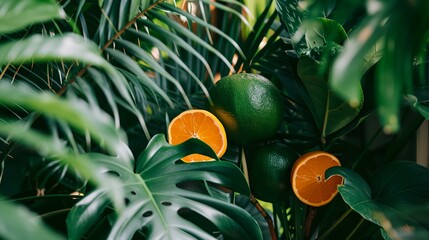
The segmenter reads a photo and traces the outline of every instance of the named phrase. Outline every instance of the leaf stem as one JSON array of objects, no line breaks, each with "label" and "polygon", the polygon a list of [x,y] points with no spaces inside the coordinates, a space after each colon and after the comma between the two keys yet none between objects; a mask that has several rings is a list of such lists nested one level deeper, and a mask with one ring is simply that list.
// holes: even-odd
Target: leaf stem
[{"label": "leaf stem", "polygon": [[[277,236],[272,219],[262,206],[260,204],[251,192],[250,195],[250,200],[252,203],[264,218],[266,221],[270,230],[271,238],[273,240],[277,240]],[[246,159],[245,154],[244,147],[241,147],[241,160],[242,170],[245,178],[248,184],[250,190],[250,185],[247,167]]]},{"label": "leaf stem", "polygon": [[352,210],[350,207],[343,215],[339,217],[335,223],[326,231],[317,239],[321,240],[325,239],[332,231],[334,229],[352,212]]},{"label": "leaf stem", "polygon": [[361,219],[355,227],[351,232],[346,239],[347,240],[351,239],[354,234],[362,224],[364,222],[364,218],[361,218]]},{"label": "leaf stem", "polygon": [[250,184],[247,165],[246,159],[245,152],[243,147],[241,147],[241,164],[243,173],[247,183],[250,189]]},{"label": "leaf stem", "polygon": [[330,98],[329,89],[328,92],[326,102],[325,114],[324,117],[322,131],[321,137],[321,141],[322,145],[325,145],[326,143],[326,132],[328,119],[329,113]]},{"label": "leaf stem", "polygon": [[381,134],[383,129],[381,126],[377,131],[365,145],[364,149],[358,157],[353,164],[351,168],[352,170],[356,169],[359,164],[363,159],[363,158],[368,151],[369,149],[380,134],[380,132]]}]

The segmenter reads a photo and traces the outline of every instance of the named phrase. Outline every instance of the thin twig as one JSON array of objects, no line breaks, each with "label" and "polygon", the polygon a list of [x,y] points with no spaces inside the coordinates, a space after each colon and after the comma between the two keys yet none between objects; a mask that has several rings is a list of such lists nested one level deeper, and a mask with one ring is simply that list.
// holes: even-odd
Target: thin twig
[{"label": "thin twig", "polygon": [[308,238],[310,234],[311,228],[311,226],[312,222],[315,217],[317,213],[317,208],[313,207],[310,207],[308,215],[306,219],[305,228],[305,237]]},{"label": "thin twig", "polygon": [[270,231],[271,237],[272,240],[277,240],[277,235],[275,230],[274,227],[273,221],[269,215],[265,210],[259,203],[256,199],[253,194],[250,194],[250,199],[251,201],[260,213],[263,216],[267,223]]}]

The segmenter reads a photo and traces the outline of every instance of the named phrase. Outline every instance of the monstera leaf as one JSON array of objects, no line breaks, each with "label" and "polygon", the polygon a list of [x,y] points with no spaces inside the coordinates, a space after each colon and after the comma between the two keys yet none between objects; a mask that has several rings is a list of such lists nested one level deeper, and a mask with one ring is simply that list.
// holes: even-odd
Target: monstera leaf
[{"label": "monstera leaf", "polygon": [[[130,164],[101,154],[92,154],[91,158],[100,168],[100,172],[116,176],[121,180],[123,188],[126,194],[126,209],[117,216],[111,214],[110,219],[114,219],[108,239],[131,239],[137,232],[147,239],[215,239],[219,234],[228,239],[262,239],[261,232],[256,221],[244,209],[215,197],[210,196],[210,188],[227,191],[236,191],[248,196],[249,190],[242,173],[236,165],[226,161],[217,161],[186,164],[179,159],[191,153],[200,153],[218,159],[210,147],[196,139],[191,139],[179,145],[171,146],[166,141],[164,135],[158,134],[152,138],[147,147],[134,163]],[[71,211],[67,219],[70,239],[80,239],[100,218],[103,213],[110,205],[105,189],[99,189],[84,197]]]},{"label": "monstera leaf", "polygon": [[426,239],[429,233],[429,228],[427,221],[429,214],[429,169],[428,169],[413,162],[400,161],[387,164],[372,180],[370,185],[363,178],[353,171],[343,167],[335,167],[327,170],[326,175],[328,178],[333,175],[341,175],[344,179],[344,185],[339,186],[338,190],[346,203],[364,218],[382,227],[383,236],[387,239],[390,237],[394,239]]}]

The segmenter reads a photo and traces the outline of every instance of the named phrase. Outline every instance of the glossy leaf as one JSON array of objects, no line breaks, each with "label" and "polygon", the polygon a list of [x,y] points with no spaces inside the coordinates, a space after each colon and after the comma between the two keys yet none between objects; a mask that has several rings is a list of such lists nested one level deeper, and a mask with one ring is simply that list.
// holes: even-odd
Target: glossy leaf
[{"label": "glossy leaf", "polygon": [[3,24],[0,24],[0,33],[6,33],[20,30],[23,28],[32,24],[38,23],[54,19],[58,19],[67,17],[65,13],[55,0],[22,0],[18,1],[14,0],[2,0],[0,7],[0,22]]},{"label": "glossy leaf", "polygon": [[402,239],[418,239],[424,234],[428,235],[429,231],[426,227],[426,219],[413,217],[417,209],[421,209],[428,214],[429,210],[420,208],[428,204],[429,194],[429,171],[428,169],[413,162],[398,161],[400,162],[393,162],[383,167],[383,169],[377,173],[369,184],[360,176],[356,173],[344,167],[336,167],[328,169],[326,173],[327,177],[334,175],[341,175],[344,179],[344,184],[338,187],[338,190],[345,202],[354,210],[366,219],[384,228],[384,231],[391,237],[398,237]]},{"label": "glossy leaf", "polygon": [[[204,239],[214,239],[210,232],[205,231],[199,223],[190,220],[196,215],[213,224],[226,238],[243,239],[261,239],[261,232],[255,220],[244,210],[232,204],[220,200],[202,192],[195,192],[181,185],[192,182],[210,182],[247,195],[250,193],[242,173],[234,164],[219,160],[211,162],[186,164],[178,159],[192,153],[200,153],[216,158],[214,152],[204,143],[196,139],[191,139],[181,144],[173,146],[166,142],[164,135],[160,134],[154,136],[145,150],[136,161],[136,167],[129,166],[103,155],[91,154],[91,158],[98,166],[102,166],[100,170],[116,175],[121,179],[128,203],[125,211],[120,214],[112,227],[109,239],[129,239],[141,228],[147,229],[145,238],[154,239],[180,239],[192,237]],[[68,218],[69,235],[71,239],[79,239],[97,220],[96,213],[104,209],[102,191],[87,196],[72,209]],[[184,213],[191,214],[185,218]],[[80,212],[88,213],[83,216]]]},{"label": "glossy leaf", "polygon": [[363,93],[362,88],[359,89],[360,93],[359,101],[357,105],[352,107],[345,101],[332,92],[328,84],[327,74],[321,74],[320,70],[325,63],[321,64],[312,58],[305,56],[303,56],[299,59],[297,68],[299,76],[307,90],[311,102],[310,109],[317,125],[322,132],[322,136],[328,135],[342,128],[351,122],[359,113],[363,105]]},{"label": "glossy leaf", "polygon": [[3,239],[15,240],[28,239],[43,240],[41,239],[59,240],[66,238],[47,227],[42,220],[36,214],[31,212],[25,207],[11,202],[5,201],[2,198],[0,201],[0,238]]}]

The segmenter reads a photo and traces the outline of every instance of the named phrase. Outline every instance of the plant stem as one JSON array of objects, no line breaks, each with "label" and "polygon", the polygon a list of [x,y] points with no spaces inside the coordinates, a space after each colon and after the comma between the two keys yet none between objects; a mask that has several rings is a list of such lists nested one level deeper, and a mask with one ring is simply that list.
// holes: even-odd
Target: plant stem
[{"label": "plant stem", "polygon": [[352,170],[356,169],[356,168],[358,165],[363,159],[363,158],[368,151],[370,147],[371,147],[373,143],[382,132],[383,129],[380,127],[377,131],[372,137],[366,145],[365,143],[365,146],[363,150],[356,160],[355,161],[351,168]]},{"label": "plant stem", "polygon": [[351,238],[358,229],[362,224],[364,222],[364,218],[361,218],[361,219],[352,231],[348,236],[346,239],[347,240],[351,239]]},{"label": "plant stem", "polygon": [[249,187],[250,189],[250,183],[249,178],[247,165],[246,158],[245,154],[244,147],[241,147],[241,164],[243,173]]},{"label": "plant stem", "polygon": [[326,103],[325,113],[323,123],[321,138],[321,142],[323,146],[324,145],[326,144],[326,131],[328,119],[329,114],[329,110],[330,98],[329,89],[328,91]]},{"label": "plant stem", "polygon": [[273,222],[271,218],[265,210],[259,203],[253,195],[254,194],[250,194],[250,199],[251,201],[260,213],[263,216],[267,223],[270,231],[271,237],[272,240],[277,240],[277,236],[276,231],[275,231]]},{"label": "plant stem", "polygon": [[352,212],[352,210],[350,207],[340,218],[338,218],[336,222],[326,231],[317,239],[321,240],[325,239],[332,231],[334,229]]},{"label": "plant stem", "polygon": [[[271,238],[273,240],[277,240],[277,237],[273,222],[271,218],[262,206],[261,206],[252,193],[250,193],[250,200],[254,205],[266,221],[270,230]],[[242,170],[245,178],[248,184],[250,190],[250,185],[248,173],[246,160],[244,148],[242,146],[241,149],[241,160]]]},{"label": "plant stem", "polygon": [[54,211],[39,215],[38,217],[43,218],[49,217],[64,213],[68,212],[72,209],[70,208],[65,208],[67,209],[62,209]]},{"label": "plant stem", "polygon": [[304,234],[307,239],[310,235],[312,221],[313,221],[317,213],[317,208],[313,207],[310,207],[308,215],[306,219],[305,225],[305,229]]}]

